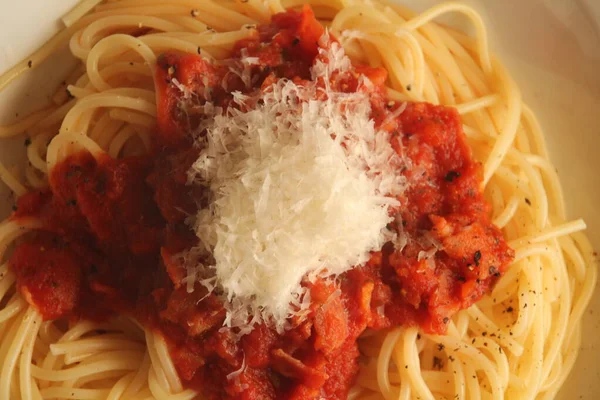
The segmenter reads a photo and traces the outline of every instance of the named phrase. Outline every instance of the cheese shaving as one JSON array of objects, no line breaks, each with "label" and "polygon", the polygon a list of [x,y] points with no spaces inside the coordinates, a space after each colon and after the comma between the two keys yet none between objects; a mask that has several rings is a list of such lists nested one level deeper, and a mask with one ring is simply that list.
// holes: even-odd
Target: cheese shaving
[{"label": "cheese shaving", "polygon": [[236,378],[244,372],[246,368],[246,357],[244,353],[242,364],[241,367],[237,370],[230,373],[226,376],[227,380],[231,380]]},{"label": "cheese shaving", "polygon": [[404,179],[398,172],[403,162],[391,147],[389,133],[376,129],[371,114],[368,79],[361,77],[362,85],[356,93],[344,93],[336,89],[337,77],[353,68],[338,43],[330,43],[326,37],[320,41],[324,47],[312,69],[312,81],[301,85],[282,78],[265,90],[250,95],[234,94],[233,98],[240,108],[233,107],[207,120],[198,144],[203,150],[189,173],[190,183],[210,187],[212,196],[210,208],[198,211],[193,225],[199,240],[198,250],[212,256],[215,264],[193,268],[193,276],[214,277],[209,289],[223,297],[227,313],[225,326],[239,329],[240,335],[250,332],[255,324],[264,322],[281,332],[289,327],[289,318],[304,315],[310,304],[310,296],[305,284],[318,278],[332,279],[369,260],[370,252],[380,250],[385,242],[393,239],[385,226],[391,221],[390,208],[400,206],[396,198],[404,189]]}]

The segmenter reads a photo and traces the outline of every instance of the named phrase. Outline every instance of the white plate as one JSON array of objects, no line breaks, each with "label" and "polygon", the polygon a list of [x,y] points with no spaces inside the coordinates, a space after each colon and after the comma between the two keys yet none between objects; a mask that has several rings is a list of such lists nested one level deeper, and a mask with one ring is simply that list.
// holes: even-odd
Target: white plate
[{"label": "white plate", "polygon": [[[494,51],[504,60],[523,91],[523,96],[540,118],[552,156],[562,181],[571,217],[583,217],[589,226],[588,234],[596,248],[600,249],[600,133],[600,0],[501,0],[469,0],[468,4],[475,6],[486,20]],[[0,73],[27,55],[59,29],[59,19],[77,0],[0,0]],[[583,343],[578,361],[559,398],[566,399],[600,399],[600,291],[596,291],[593,301],[585,314]],[[23,113],[45,100],[49,92],[57,86],[66,69],[65,55],[58,55],[0,95],[0,122],[7,123],[18,113]],[[6,164],[15,163],[24,158],[23,138],[17,138],[0,144],[0,160]],[[12,203],[7,188],[0,184],[0,216],[6,215]],[[400,0],[418,11],[438,2],[433,0]],[[465,23],[458,18],[450,22],[459,25]]]}]

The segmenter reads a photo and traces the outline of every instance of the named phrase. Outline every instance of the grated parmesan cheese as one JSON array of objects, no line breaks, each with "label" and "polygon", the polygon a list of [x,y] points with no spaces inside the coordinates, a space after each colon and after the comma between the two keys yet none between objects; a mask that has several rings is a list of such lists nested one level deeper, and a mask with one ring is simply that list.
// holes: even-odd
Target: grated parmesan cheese
[{"label": "grated parmesan cheese", "polygon": [[234,102],[243,107],[229,109],[208,119],[198,140],[202,151],[189,173],[190,183],[210,187],[212,195],[210,208],[199,210],[193,221],[199,244],[192,252],[212,255],[213,265],[193,265],[188,268],[188,290],[190,280],[199,281],[223,298],[227,312],[224,326],[240,328],[240,334],[248,333],[256,323],[266,322],[280,332],[288,328],[289,317],[304,315],[310,303],[309,293],[302,283],[319,277],[330,279],[368,261],[371,251],[379,250],[385,242],[393,239],[385,226],[391,221],[390,208],[400,206],[395,197],[402,193],[406,183],[397,171],[403,162],[391,147],[389,133],[375,129],[368,92],[370,82],[364,76],[358,93],[336,92],[336,76],[352,69],[351,63],[337,43],[330,43],[325,36],[321,41],[323,48],[312,70],[312,82],[300,86],[283,78],[266,90],[252,95],[234,94]]},{"label": "grated parmesan cheese", "polygon": [[423,231],[420,239],[421,245],[425,248],[432,246],[426,251],[423,250],[418,253],[417,261],[426,260],[432,260],[438,252],[444,250],[443,244],[436,239],[429,231]]}]

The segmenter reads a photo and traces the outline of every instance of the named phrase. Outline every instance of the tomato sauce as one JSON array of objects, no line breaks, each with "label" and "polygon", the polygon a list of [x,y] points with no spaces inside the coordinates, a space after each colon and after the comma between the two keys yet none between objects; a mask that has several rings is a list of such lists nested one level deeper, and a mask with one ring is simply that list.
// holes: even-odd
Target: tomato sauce
[{"label": "tomato sauce", "polygon": [[[26,299],[46,319],[104,319],[116,313],[128,314],[163,334],[183,384],[199,390],[210,399],[345,399],[359,369],[357,339],[366,328],[381,329],[402,325],[418,325],[427,332],[443,334],[452,315],[479,300],[502,274],[514,256],[498,229],[492,225],[481,188],[482,166],[474,161],[462,131],[460,118],[455,109],[423,103],[409,104],[401,114],[390,121],[389,116],[402,105],[387,100],[382,87],[387,75],[385,70],[359,66],[343,77],[345,91],[357,90],[359,72],[372,80],[372,116],[378,126],[392,133],[392,145],[411,167],[401,171],[409,183],[391,228],[406,242],[401,246],[388,243],[365,264],[340,276],[338,287],[320,280],[308,285],[312,301],[307,319],[292,321],[293,328],[281,334],[262,324],[240,339],[232,330],[222,329],[225,312],[222,302],[198,283],[190,294],[180,282],[185,275],[176,256],[196,243],[197,239],[184,220],[209,201],[201,188],[187,185],[187,172],[199,154],[189,133],[201,127],[203,106],[210,102],[224,108],[232,105],[232,91],[250,92],[282,78],[310,80],[310,68],[318,53],[318,42],[324,31],[307,6],[301,11],[274,15],[271,24],[259,27],[257,35],[239,42],[233,50],[232,60],[245,56],[258,57],[259,63],[251,68],[251,85],[225,67],[209,63],[195,55],[167,54],[160,56],[156,81],[158,96],[157,140],[151,155],[114,160],[108,157],[97,159],[86,153],[71,155],[51,170],[49,190],[32,192],[20,198],[13,219],[36,216],[44,227],[23,240],[11,257],[10,266],[17,276],[17,284]],[[193,104],[181,110],[183,93],[176,83],[193,91]]]}]

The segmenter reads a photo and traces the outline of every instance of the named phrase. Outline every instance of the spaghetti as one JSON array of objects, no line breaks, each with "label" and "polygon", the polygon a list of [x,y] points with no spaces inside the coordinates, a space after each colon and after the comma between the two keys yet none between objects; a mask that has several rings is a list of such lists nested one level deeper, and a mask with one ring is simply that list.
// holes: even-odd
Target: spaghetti
[{"label": "spaghetti", "polygon": [[[174,0],[168,3],[152,0],[86,0],[63,19],[67,28],[24,62],[18,64],[0,78],[0,89],[67,43],[79,62],[67,80],[67,95],[61,87],[50,106],[0,130],[1,137],[12,137],[26,132],[30,139],[25,183],[16,179],[6,167],[0,165],[0,177],[18,197],[33,189],[44,189],[54,168],[71,155],[84,150],[96,157],[124,158],[150,152],[158,110],[154,83],[159,55],[167,51],[195,54],[218,61],[228,58],[238,42],[256,35],[257,24],[268,24],[272,15],[310,3],[317,17],[339,41],[353,62],[387,69],[387,96],[397,102],[426,102],[455,107],[462,119],[463,128],[475,158],[483,162],[485,195],[492,207],[492,219],[515,252],[513,263],[487,296],[449,320],[446,335],[427,334],[416,327],[399,327],[383,331],[367,331],[359,338],[362,365],[348,398],[357,399],[516,399],[553,398],[570,372],[579,349],[582,314],[592,294],[598,276],[591,246],[581,231],[586,228],[582,220],[567,222],[561,185],[546,152],[543,135],[533,112],[523,103],[518,87],[501,64],[489,52],[484,24],[476,12],[463,4],[444,3],[418,15],[399,5],[377,1],[275,0],[226,1]],[[163,337],[124,315],[104,322],[45,321],[15,288],[16,277],[7,262],[0,267],[0,361],[0,398],[23,399],[194,399],[199,393],[183,386]],[[42,226],[37,218],[6,219],[0,226],[0,251],[4,260],[11,245]],[[451,11],[463,13],[474,23],[475,39],[432,21]]]}]

